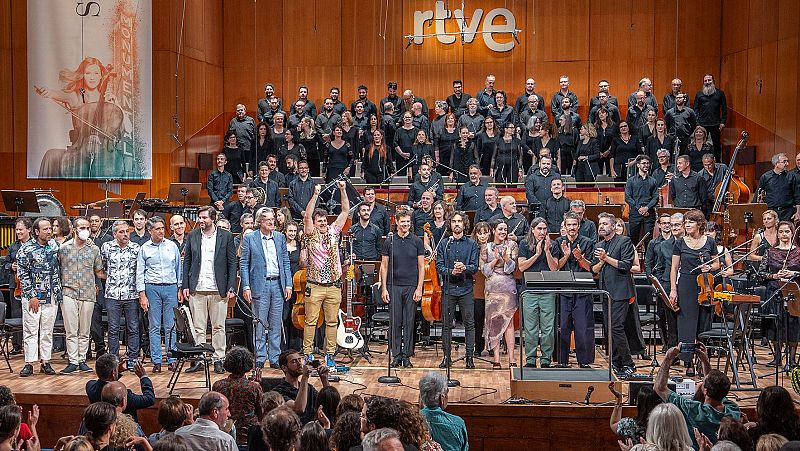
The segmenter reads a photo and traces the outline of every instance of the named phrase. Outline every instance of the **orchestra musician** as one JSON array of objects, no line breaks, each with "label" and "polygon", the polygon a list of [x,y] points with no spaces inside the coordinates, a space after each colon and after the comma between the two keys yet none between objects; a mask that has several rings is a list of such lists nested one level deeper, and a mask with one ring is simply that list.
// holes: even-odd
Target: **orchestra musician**
[{"label": "orchestra musician", "polygon": [[551,195],[542,202],[540,209],[541,216],[546,220],[548,232],[552,233],[556,233],[560,230],[560,226],[566,212],[570,211],[571,205],[570,200],[564,194],[566,189],[563,182],[560,178],[554,178],[551,182]]},{"label": "orchestra musician", "polygon": [[[720,270],[717,247],[713,239],[702,234],[707,220],[699,210],[694,209],[687,212],[684,216],[685,236],[675,241],[673,252],[670,276],[670,302],[680,307],[677,324],[678,328],[678,343],[694,343],[699,333],[709,330],[711,326],[713,311],[711,305],[700,305],[698,298],[701,290],[695,277],[700,274]],[[690,377],[694,376],[693,355],[689,353],[683,353],[679,356],[685,363],[686,375]]]},{"label": "orchestra musician", "polygon": [[516,200],[511,196],[503,196],[500,202],[500,211],[493,216],[491,220],[498,219],[504,222],[508,225],[508,239],[517,242],[528,234],[529,227],[528,222],[521,214],[517,212]]},{"label": "orchestra musician", "polygon": [[733,260],[731,252],[724,246],[720,244],[722,241],[721,232],[716,222],[712,221],[707,221],[704,233],[707,236],[713,239],[717,245],[717,250],[720,261],[721,270],[717,277],[726,278],[730,277],[734,274],[733,265]]},{"label": "orchestra musician", "polygon": [[397,230],[396,234],[391,233],[383,243],[381,263],[382,297],[383,302],[389,305],[391,329],[391,353],[394,357],[390,364],[393,367],[413,368],[410,358],[413,353],[415,316],[417,303],[421,301],[423,288],[425,259],[422,239],[411,232],[411,213],[405,208],[396,210],[395,219]]},{"label": "orchestra musician", "polygon": [[473,284],[473,276],[478,270],[479,251],[475,242],[465,233],[469,226],[469,218],[464,212],[456,211],[449,216],[450,236],[439,241],[436,251],[436,265],[437,273],[442,277],[442,316],[443,320],[442,341],[444,356],[439,368],[445,368],[450,365],[450,345],[452,334],[453,316],[455,312],[455,305],[458,304],[465,327],[466,355],[466,369],[475,369],[473,358],[475,343],[475,330]]},{"label": "orchestra musician", "polygon": [[430,163],[424,162],[419,167],[419,172],[418,176],[414,181],[410,188],[408,195],[408,205],[414,208],[420,208],[422,196],[425,192],[432,192],[434,195],[434,200],[441,200],[443,197],[443,185],[442,181],[431,176],[431,172],[432,168]]},{"label": "orchestra musician", "polygon": [[593,244],[598,240],[596,224],[591,220],[585,218],[585,213],[586,205],[584,201],[579,199],[570,201],[570,212],[575,213],[578,217],[580,221],[579,234],[590,239]]},{"label": "orchestra musician", "polygon": [[775,246],[778,242],[777,233],[778,213],[773,210],[766,210],[762,215],[762,228],[755,232],[750,247],[748,259],[754,261],[761,261],[763,257],[768,249]]},{"label": "orchestra musician", "polygon": [[[560,322],[559,367],[569,367],[570,334],[574,331],[576,356],[580,368],[589,368],[595,357],[594,346],[594,327],[592,295],[584,294],[560,294]],[[575,212],[567,212],[564,217],[564,225],[566,229],[567,235],[557,239],[553,248],[558,270],[577,272],[591,272],[591,263],[588,259],[594,254],[594,241],[580,234],[580,218]]]},{"label": "orchestra musician", "polygon": [[699,174],[691,169],[691,163],[690,158],[686,155],[681,155],[677,157],[676,166],[677,171],[673,178],[669,188],[669,196],[673,201],[673,205],[678,208],[691,208],[700,210],[702,211],[709,207],[708,191],[704,180]]},{"label": "orchestra musician", "polygon": [[490,219],[501,211],[499,204],[499,188],[492,186],[490,186],[485,189],[483,198],[484,200],[478,208],[476,212],[475,219],[476,223],[481,222],[488,222]]},{"label": "orchestra musician", "polygon": [[429,191],[424,191],[421,196],[419,208],[413,211],[411,218],[414,234],[421,237],[423,236],[423,228],[426,223],[433,223],[433,209],[432,207],[434,196],[433,192]]},{"label": "orchestra musician", "polygon": [[[386,236],[390,231],[390,221],[388,211],[384,205],[376,202],[376,197],[375,188],[370,186],[366,186],[363,191],[364,199],[361,205],[366,205],[370,207],[370,212],[369,219],[370,223],[377,225],[381,232],[382,236]],[[354,213],[352,222],[355,223],[358,221],[359,209]]]},{"label": "orchestra musician", "polygon": [[635,161],[637,173],[629,178],[625,186],[625,200],[629,207],[629,232],[631,240],[637,244],[641,236],[653,229],[655,221],[655,207],[658,202],[659,185],[655,179],[649,175],[651,162],[647,155],[639,155]]},{"label": "orchestra musician", "polygon": [[657,159],[654,165],[655,169],[652,170],[652,176],[656,181],[659,187],[660,187],[672,180],[675,169],[674,165],[670,161],[670,151],[662,148],[656,152]]},{"label": "orchestra musician", "polygon": [[[669,290],[672,264],[672,258],[675,242],[682,239],[684,235],[684,215],[681,213],[675,213],[668,217],[666,228],[670,236],[659,243],[654,247],[655,259],[653,270],[653,274],[658,280],[665,290]],[[664,347],[667,349],[678,345],[677,332],[677,313],[671,308],[664,308],[668,306],[662,306],[663,310],[663,319],[659,322],[664,338]]]},{"label": "orchestra musician", "polygon": [[305,320],[303,338],[303,351],[308,362],[314,361],[312,345],[314,341],[319,315],[323,310],[326,327],[325,338],[326,367],[335,367],[334,354],[336,350],[336,335],[338,312],[341,301],[341,286],[342,268],[340,258],[339,245],[342,229],[345,225],[350,206],[345,182],[340,180],[335,183],[340,192],[341,202],[341,210],[333,224],[329,225],[326,210],[315,208],[322,186],[317,185],[313,194],[307,205],[303,219],[304,225],[304,245],[306,254],[307,284],[309,294],[305,299]]},{"label": "orchestra musician", "polygon": [[[612,367],[617,374],[632,374],[635,370],[627,340],[624,323],[628,311],[630,298],[636,295],[631,269],[634,261],[635,251],[634,246],[629,237],[616,234],[614,230],[615,216],[608,213],[601,213],[598,217],[598,233],[601,239],[596,245],[592,262],[592,271],[600,276],[599,288],[608,291],[611,301],[611,322],[608,326],[610,341],[612,345]],[[608,302],[603,302],[604,318],[608,318]]]},{"label": "orchestra musician", "polygon": [[794,281],[800,274],[800,249],[792,241],[795,230],[794,225],[788,221],[781,221],[777,226],[778,240],[775,246],[768,248],[760,264],[759,273],[766,281],[766,291],[762,302],[767,302],[763,313],[775,315],[775,319],[764,324],[765,333],[768,339],[773,342],[773,351],[774,359],[766,365],[777,367],[781,366],[783,345],[788,342],[788,355],[786,360],[791,367],[796,366],[796,359],[797,345],[800,340],[800,318],[791,314],[784,306],[786,301],[778,291],[789,281]]},{"label": "orchestra musician", "polygon": [[456,209],[459,211],[478,211],[483,203],[484,197],[487,187],[481,180],[481,172],[480,167],[476,164],[471,164],[468,170],[469,180],[460,186],[456,199]]},{"label": "orchestra musician", "polygon": [[372,210],[370,205],[363,203],[359,205],[357,212],[358,216],[358,221],[353,223],[348,230],[353,236],[353,247],[352,252],[355,260],[378,261],[380,254],[380,249],[382,234],[381,229],[375,224],[370,221]]},{"label": "orchestra musician", "polygon": [[776,211],[780,220],[800,220],[800,184],[793,173],[788,171],[789,158],[783,153],[778,153],[772,157],[771,161],[773,165],[773,169],[763,174],[759,180],[758,191],[764,192],[764,201],[769,208]]},{"label": "orchestra musician", "polygon": [[[551,367],[554,344],[554,326],[556,311],[556,293],[536,293],[524,292],[521,297],[521,305],[522,323],[526,357],[525,367],[535,368],[537,359],[537,348],[541,347],[541,368],[547,368]],[[559,267],[554,244],[549,238],[547,221],[543,218],[537,217],[532,220],[530,229],[525,239],[521,241],[519,247],[518,266],[521,271],[526,272],[557,271]]]}]

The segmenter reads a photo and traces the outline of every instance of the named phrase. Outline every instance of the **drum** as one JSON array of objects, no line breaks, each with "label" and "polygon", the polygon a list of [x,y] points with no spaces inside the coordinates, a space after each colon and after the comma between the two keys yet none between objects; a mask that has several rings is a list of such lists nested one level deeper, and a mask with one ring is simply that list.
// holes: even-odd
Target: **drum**
[{"label": "drum", "polygon": [[43,193],[37,193],[36,196],[40,211],[39,213],[29,212],[24,213],[24,216],[33,217],[46,217],[50,218],[55,217],[66,216],[66,212],[62,203],[51,194]]}]

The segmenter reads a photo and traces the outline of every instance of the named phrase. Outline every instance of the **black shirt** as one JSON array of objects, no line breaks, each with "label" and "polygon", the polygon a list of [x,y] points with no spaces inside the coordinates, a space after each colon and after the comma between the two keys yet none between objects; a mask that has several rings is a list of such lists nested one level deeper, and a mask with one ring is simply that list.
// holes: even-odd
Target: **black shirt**
[{"label": "black shirt", "polygon": [[508,228],[508,234],[518,237],[524,237],[529,232],[529,225],[527,220],[519,213],[515,213],[509,218],[505,217],[501,208],[499,208],[496,214],[490,219],[499,219],[506,223]]},{"label": "black shirt", "polygon": [[552,253],[556,259],[560,259],[564,256],[561,250],[561,243],[565,241],[569,243],[570,247],[570,256],[564,264],[559,270],[567,270],[575,272],[590,272],[581,267],[571,251],[577,247],[579,247],[584,257],[591,262],[591,259],[594,251],[595,241],[579,234],[574,242],[569,240],[568,237],[559,237],[554,243]]},{"label": "black shirt", "polygon": [[424,232],[423,228],[426,223],[433,223],[433,210],[426,212],[421,208],[415,210],[412,214],[412,225],[413,229],[412,232],[419,237],[423,236]]},{"label": "black shirt", "polygon": [[462,185],[459,189],[456,201],[457,209],[464,211],[476,211],[483,205],[485,205],[485,192],[487,187],[481,181],[477,185],[469,181]]},{"label": "black shirt", "polygon": [[695,112],[691,108],[685,107],[680,111],[676,108],[669,109],[665,115],[665,120],[667,127],[667,131],[670,135],[678,137],[685,141],[692,133],[697,124],[697,117]]},{"label": "black shirt", "polygon": [[[226,218],[230,222],[231,226],[231,233],[241,233],[242,229],[240,221],[245,207],[243,203],[237,200],[238,201],[231,202],[226,205],[223,211],[222,216]],[[134,236],[131,234],[131,238]]]},{"label": "black shirt", "polygon": [[705,182],[699,174],[691,170],[689,174],[685,178],[681,172],[676,173],[670,185],[670,196],[673,200],[674,206],[678,208],[693,208],[704,209],[708,202],[708,193]]},{"label": "black shirt", "polygon": [[777,174],[774,170],[770,170],[762,175],[759,180],[758,189],[765,191],[764,200],[768,207],[772,209],[779,209],[793,206],[800,203],[800,196],[798,196],[798,182],[794,174],[784,170],[781,174]]},{"label": "black shirt", "polygon": [[714,200],[714,192],[717,184],[721,182],[725,176],[728,170],[727,164],[719,163],[714,163],[715,170],[713,175],[711,174],[703,168],[703,169],[700,173],[704,180],[708,191],[708,199],[713,202]]},{"label": "black shirt", "polygon": [[709,95],[705,95],[702,90],[697,92],[694,102],[694,109],[697,115],[697,124],[705,126],[717,126],[726,122],[727,116],[727,106],[726,97],[723,91],[717,88],[713,94]]},{"label": "black shirt", "polygon": [[451,112],[458,118],[467,111],[467,101],[472,97],[466,93],[462,93],[461,97],[456,97],[455,93],[447,97],[446,101]]},{"label": "black shirt", "polygon": [[360,222],[356,222],[351,225],[350,230],[354,237],[352,250],[355,255],[355,259],[359,260],[378,261],[380,256],[380,247],[382,235],[381,229],[376,225],[372,223],[368,223],[366,227],[363,227]]},{"label": "black shirt", "polygon": [[557,199],[552,195],[545,200],[540,208],[540,213],[543,218],[546,219],[548,227],[548,232],[553,233],[559,233],[564,218],[564,214],[570,210],[570,200],[563,196]]},{"label": "black shirt", "polygon": [[402,237],[398,234],[394,234],[385,240],[382,247],[381,256],[389,256],[388,279],[387,283],[392,286],[417,286],[419,276],[418,267],[418,256],[424,256],[424,245],[422,239],[412,233]]},{"label": "black shirt", "polygon": [[434,201],[441,200],[443,197],[443,183],[431,176],[428,181],[424,183],[419,177],[414,181],[409,190],[408,199],[408,205],[412,207],[414,203],[418,203],[421,199],[423,193],[427,191],[433,191],[434,195]]},{"label": "black shirt", "polygon": [[[314,407],[316,403],[317,391],[311,384],[307,384],[307,391],[308,389],[306,407],[304,411],[300,416],[301,423],[304,424],[315,419],[316,413]],[[294,401],[297,397],[299,389],[290,384],[284,379],[271,390],[283,395],[285,401]]]},{"label": "black shirt", "polygon": [[[543,250],[541,254],[528,269],[523,272],[534,272],[549,271],[551,270],[548,264],[545,251]],[[527,239],[520,241],[519,246],[518,257],[528,259],[534,256],[536,252],[536,247],[538,243],[529,246]],[[555,257],[556,244],[554,240],[551,244],[551,254]]]},{"label": "black shirt", "polygon": [[476,212],[475,219],[475,223],[482,222],[487,222],[494,217],[497,213],[501,211],[499,204],[493,209],[490,209],[488,205],[484,201],[481,205]]},{"label": "black shirt", "polygon": [[628,178],[625,188],[625,201],[630,206],[630,216],[641,216],[637,210],[645,205],[648,209],[648,213],[653,214],[652,210],[658,202],[659,184],[653,177],[647,176],[643,179],[638,173],[634,176]]}]

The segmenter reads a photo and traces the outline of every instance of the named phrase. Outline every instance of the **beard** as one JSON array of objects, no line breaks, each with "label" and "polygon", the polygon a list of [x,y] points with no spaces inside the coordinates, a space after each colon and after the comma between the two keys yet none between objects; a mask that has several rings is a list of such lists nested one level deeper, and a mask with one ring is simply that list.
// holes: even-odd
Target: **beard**
[{"label": "beard", "polygon": [[715,85],[712,83],[712,84],[703,86],[702,91],[704,95],[713,95],[716,91]]}]

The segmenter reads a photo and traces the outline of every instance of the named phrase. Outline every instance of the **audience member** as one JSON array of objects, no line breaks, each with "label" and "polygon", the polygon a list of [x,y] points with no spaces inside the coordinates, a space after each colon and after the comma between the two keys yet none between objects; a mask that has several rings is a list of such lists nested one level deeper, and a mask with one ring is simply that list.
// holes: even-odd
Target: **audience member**
[{"label": "audience member", "polygon": [[179,397],[170,396],[160,402],[158,410],[158,422],[162,429],[158,432],[151,434],[147,439],[153,447],[162,438],[169,434],[173,434],[179,428],[193,423],[193,407],[189,404],[183,402]]},{"label": "audience member", "polygon": [[337,389],[332,386],[327,386],[320,390],[315,402],[314,407],[318,420],[324,424],[324,419],[328,419],[329,425],[326,429],[332,429],[337,420],[337,411],[340,400],[340,395]]},{"label": "audience member", "polygon": [[188,448],[194,450],[219,451],[238,451],[235,439],[229,434],[225,433],[222,429],[230,416],[229,403],[228,399],[223,395],[214,391],[210,391],[203,395],[198,403],[199,418],[190,425],[184,426],[175,431],[176,435],[183,437]]},{"label": "audience member", "polygon": [[348,450],[361,444],[360,417],[360,412],[346,411],[340,414],[334,427],[331,435],[330,442],[332,447],[337,450]]},{"label": "audience member", "polygon": [[778,451],[782,446],[788,442],[786,438],[778,434],[770,433],[761,436],[758,441],[756,447],[756,451]]},{"label": "audience member", "polygon": [[770,386],[763,389],[760,393],[756,407],[757,421],[745,424],[753,443],[757,443],[761,435],[770,433],[779,434],[790,440],[800,440],[800,421],[791,396],[787,390],[778,386]]},{"label": "audience member", "polygon": [[266,443],[271,451],[292,451],[296,449],[299,442],[301,427],[300,419],[295,412],[288,406],[282,406],[274,409],[266,415],[261,425],[262,431],[264,435]]},{"label": "audience member", "polygon": [[429,372],[419,382],[421,413],[430,428],[430,435],[445,451],[468,450],[468,436],[466,426],[462,418],[444,411],[447,406],[449,391],[446,378],[440,373],[434,372]]},{"label": "audience member", "polygon": [[313,421],[303,426],[300,432],[298,451],[330,451],[329,441],[325,429],[321,426],[319,422]]},{"label": "audience member", "polygon": [[236,440],[238,444],[243,445],[247,443],[249,431],[257,426],[264,414],[261,409],[262,393],[262,386],[257,382],[249,380],[246,376],[254,367],[254,357],[246,348],[238,346],[230,350],[224,359],[223,368],[231,374],[226,378],[217,381],[212,385],[212,390],[220,393],[231,401],[230,412],[230,418],[236,423]]},{"label": "audience member", "polygon": [[749,435],[745,426],[740,420],[729,417],[725,417],[720,421],[720,425],[717,437],[718,441],[729,441],[735,444],[743,451],[753,451],[753,441]]},{"label": "audience member", "polygon": [[611,430],[624,439],[631,439],[633,443],[638,443],[640,439],[645,437],[648,425],[648,418],[653,409],[663,402],[658,394],[650,387],[642,387],[638,392],[636,399],[637,414],[636,418],[630,417],[621,417],[622,413],[622,394],[616,390],[614,382],[609,383],[609,388],[616,400],[615,406],[611,416],[610,423]]},{"label": "audience member", "polygon": [[339,403],[336,410],[336,416],[339,417],[346,412],[355,412],[360,414],[362,410],[364,405],[364,401],[362,397],[356,393],[352,393],[344,396]]},{"label": "audience member", "polygon": [[741,451],[741,448],[733,442],[726,440],[719,440],[714,446],[710,448],[710,451]]},{"label": "audience member", "polygon": [[398,432],[391,428],[381,428],[372,431],[366,434],[362,442],[363,450],[366,451],[400,451],[404,449],[404,447],[400,440]]},{"label": "audience member", "polygon": [[[92,403],[100,401],[102,391],[105,385],[111,382],[119,379],[119,368],[120,362],[118,356],[110,354],[105,354],[98,358],[95,365],[95,369],[98,379],[87,381],[85,388],[90,403]],[[142,365],[137,362],[134,367],[134,371],[139,379],[142,395],[138,395],[134,393],[128,388],[127,394],[126,409],[122,412],[129,415],[138,423],[137,410],[147,408],[155,404],[155,394],[151,379],[147,376],[146,371]]]},{"label": "audience member", "polygon": [[[11,406],[15,407],[21,411],[21,409],[17,404],[16,400],[10,388],[4,385],[0,385],[0,407]],[[27,423],[21,422],[18,437],[19,441],[29,440],[34,435]],[[38,406],[34,406],[33,411],[37,412],[37,419],[38,417]]]},{"label": "audience member", "polygon": [[[314,408],[318,394],[317,390],[308,381],[311,372],[311,368],[300,353],[291,349],[281,353],[278,359],[280,368],[284,373],[284,379],[273,389],[284,397],[288,407],[292,408],[300,417],[301,421],[305,423],[314,419],[316,414]],[[329,385],[327,377],[328,369],[325,365],[320,365],[316,370],[319,374],[321,382],[324,388]]]},{"label": "audience member", "polygon": [[[22,422],[21,421],[21,411],[15,404],[9,404],[0,408],[0,449],[4,450],[13,450],[19,434]],[[15,449],[21,449],[21,447],[19,447]]]},{"label": "audience member", "polygon": [[667,403],[663,403],[656,406],[651,413],[648,422],[646,434],[646,441],[657,446],[658,451],[692,451],[692,441],[687,424],[680,409],[673,404]]},{"label": "audience member", "polygon": [[[412,446],[419,450],[430,451],[442,451],[441,445],[432,439],[428,423],[417,407],[404,400],[398,400],[400,412],[397,428],[401,442],[407,445]],[[467,450],[466,445],[462,447],[452,449]]]},{"label": "audience member", "polygon": [[106,449],[109,445],[111,437],[117,417],[117,411],[114,406],[106,402],[96,402],[88,406],[84,412],[83,423],[87,431],[85,436],[92,444],[95,450]]}]

